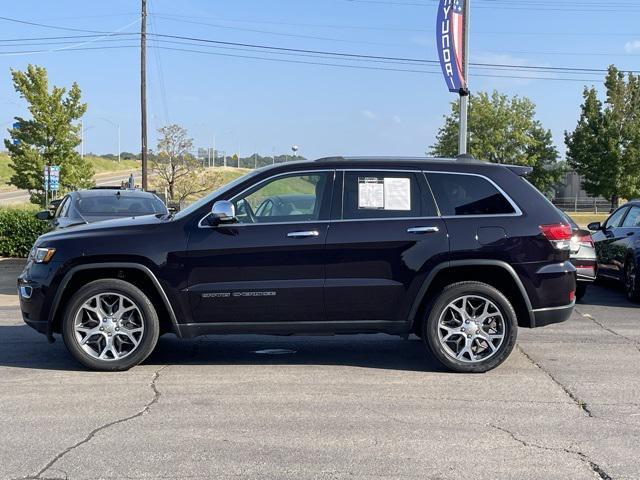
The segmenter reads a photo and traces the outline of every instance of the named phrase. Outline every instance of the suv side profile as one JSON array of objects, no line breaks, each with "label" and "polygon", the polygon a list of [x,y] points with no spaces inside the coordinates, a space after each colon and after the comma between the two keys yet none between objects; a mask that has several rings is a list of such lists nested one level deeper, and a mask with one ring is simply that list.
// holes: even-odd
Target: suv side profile
[{"label": "suv side profile", "polygon": [[[53,333],[61,333],[69,352],[86,367],[99,370],[125,370],[141,362],[153,351],[159,335],[171,332],[183,339],[208,334],[329,334],[384,333],[405,336],[417,334],[440,363],[457,372],[484,372],[502,364],[514,347],[519,327],[534,328],[569,319],[575,303],[576,270],[569,260],[571,230],[555,207],[523,178],[529,168],[485,163],[468,159],[335,158],[274,165],[253,171],[174,214],[111,220],[44,234],[36,242],[18,282],[23,320],[53,341]],[[266,199],[285,199],[286,208],[260,208]]]}]

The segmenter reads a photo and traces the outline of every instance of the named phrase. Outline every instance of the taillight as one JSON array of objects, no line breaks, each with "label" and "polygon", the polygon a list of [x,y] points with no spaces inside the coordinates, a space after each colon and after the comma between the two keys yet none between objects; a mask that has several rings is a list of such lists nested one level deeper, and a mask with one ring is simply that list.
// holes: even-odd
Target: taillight
[{"label": "taillight", "polygon": [[585,234],[587,235],[575,235],[571,240],[575,242],[582,246],[589,247],[594,247],[594,243],[592,238],[590,234]]},{"label": "taillight", "polygon": [[550,241],[554,248],[561,250],[570,250],[570,243],[572,235],[572,231],[570,226],[566,224],[558,223],[560,224],[542,225],[540,228],[545,237]]}]

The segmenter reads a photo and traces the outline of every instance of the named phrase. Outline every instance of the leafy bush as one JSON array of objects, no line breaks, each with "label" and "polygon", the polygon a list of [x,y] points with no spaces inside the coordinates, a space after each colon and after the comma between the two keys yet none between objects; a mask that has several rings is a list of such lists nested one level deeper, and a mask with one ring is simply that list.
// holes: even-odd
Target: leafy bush
[{"label": "leafy bush", "polygon": [[47,232],[50,227],[48,222],[36,219],[35,215],[38,209],[28,208],[4,207],[0,209],[0,256],[19,257],[26,257],[33,245],[36,239],[42,234]]}]

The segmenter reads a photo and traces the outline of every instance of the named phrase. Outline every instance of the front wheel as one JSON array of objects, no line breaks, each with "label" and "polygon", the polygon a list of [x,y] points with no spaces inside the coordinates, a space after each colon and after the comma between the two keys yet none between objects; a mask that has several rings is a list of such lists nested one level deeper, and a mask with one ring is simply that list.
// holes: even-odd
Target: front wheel
[{"label": "front wheel", "polygon": [[109,371],[126,370],[144,361],[155,347],[159,334],[159,322],[155,309],[146,295],[137,287],[127,282],[116,279],[106,279],[91,282],[78,290],[69,301],[65,310],[62,329],[65,344],[72,355],[81,363],[90,369]]},{"label": "front wheel", "polygon": [[429,349],[440,362],[453,371],[467,373],[481,373],[491,370],[504,362],[514,348],[517,337],[517,316],[511,304],[501,292],[492,286],[478,282],[461,282],[447,286],[433,302],[427,318],[423,325],[423,337]]}]

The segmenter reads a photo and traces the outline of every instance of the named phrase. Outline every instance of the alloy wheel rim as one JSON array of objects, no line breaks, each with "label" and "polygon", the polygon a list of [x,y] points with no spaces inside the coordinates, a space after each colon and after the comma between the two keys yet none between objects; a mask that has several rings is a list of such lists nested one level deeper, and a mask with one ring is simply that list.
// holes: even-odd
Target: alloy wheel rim
[{"label": "alloy wheel rim", "polygon": [[450,302],[443,310],[438,321],[438,339],[445,352],[453,359],[467,363],[477,363],[488,359],[495,355],[504,342],[506,331],[506,325],[503,314],[494,302],[485,297],[477,295],[465,295],[457,298]]},{"label": "alloy wheel rim", "polygon": [[74,320],[74,336],[82,350],[94,358],[104,361],[113,361],[122,359],[132,354],[138,347],[144,334],[144,317],[135,302],[125,295],[113,292],[106,292],[92,296],[83,303],[77,311]]}]

